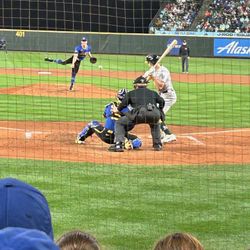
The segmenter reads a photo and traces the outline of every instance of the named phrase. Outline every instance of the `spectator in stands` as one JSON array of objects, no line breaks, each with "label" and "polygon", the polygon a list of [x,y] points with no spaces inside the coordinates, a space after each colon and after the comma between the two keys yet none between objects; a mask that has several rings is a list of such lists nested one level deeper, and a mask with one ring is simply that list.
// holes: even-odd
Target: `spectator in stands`
[{"label": "spectator in stands", "polygon": [[199,250],[204,250],[204,249],[200,242],[195,237],[188,233],[175,233],[167,235],[165,238],[164,238],[158,241],[155,246],[154,249],[155,250]]},{"label": "spectator in stands", "polygon": [[59,250],[59,248],[58,247],[48,235],[41,231],[33,229],[20,228],[16,227],[10,227],[0,230],[0,249],[3,250]]},{"label": "spectator in stands", "polygon": [[240,33],[241,31],[239,27],[237,27],[234,32],[236,33]]},{"label": "spectator in stands", "polygon": [[244,32],[249,32],[248,29],[250,14],[249,0],[229,0],[225,1],[219,0],[214,0],[209,6],[207,12],[206,10],[204,19],[196,26],[196,31],[217,32],[215,31],[222,32],[233,32],[237,33]]},{"label": "spectator in stands", "polygon": [[57,240],[57,245],[59,246],[61,250],[76,250],[74,249],[81,250],[100,250],[100,247],[96,239],[92,236],[91,235],[81,231],[77,230],[75,231],[71,231],[64,234]]},{"label": "spectator in stands", "polygon": [[[197,14],[198,11],[200,7],[200,5],[192,0],[179,0],[175,3],[174,2],[168,3],[166,3],[165,7],[161,10],[159,15],[160,16],[155,19],[157,21],[152,25],[157,29],[155,30],[161,32],[159,33],[164,33],[164,31],[175,31],[188,30]],[[160,25],[156,25],[160,23],[162,24]]]},{"label": "spectator in stands", "polygon": [[189,64],[190,54],[190,50],[187,44],[186,40],[183,40],[183,42],[180,48],[179,52],[179,56],[181,60],[182,64],[182,73],[189,73]]},{"label": "spectator in stands", "polygon": [[48,235],[53,239],[53,231],[51,219],[50,210],[46,199],[42,193],[37,189],[32,186],[21,181],[13,178],[7,178],[5,179],[0,179],[0,229],[8,227],[20,227],[30,229],[36,229],[44,232]]}]

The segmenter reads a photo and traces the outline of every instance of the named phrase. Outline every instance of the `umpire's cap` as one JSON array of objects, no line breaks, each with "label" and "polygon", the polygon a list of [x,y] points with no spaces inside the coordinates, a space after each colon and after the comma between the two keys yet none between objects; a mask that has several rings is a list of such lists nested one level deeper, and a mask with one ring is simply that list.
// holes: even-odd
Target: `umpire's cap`
[{"label": "umpire's cap", "polygon": [[146,56],[145,61],[148,62],[152,63],[154,66],[158,60],[159,60],[160,56],[154,54],[150,54]]},{"label": "umpire's cap", "polygon": [[145,77],[141,76],[137,77],[133,82],[134,85],[147,85],[148,81],[149,82]]}]

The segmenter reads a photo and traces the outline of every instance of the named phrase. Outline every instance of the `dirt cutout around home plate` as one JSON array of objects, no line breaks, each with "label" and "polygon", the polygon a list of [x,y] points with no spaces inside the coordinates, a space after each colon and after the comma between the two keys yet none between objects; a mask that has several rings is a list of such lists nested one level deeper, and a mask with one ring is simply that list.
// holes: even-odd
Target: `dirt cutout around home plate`
[{"label": "dirt cutout around home plate", "polygon": [[186,126],[170,126],[177,136],[177,141],[170,144],[164,145],[163,151],[155,152],[152,148],[152,140],[150,137],[150,131],[148,125],[137,125],[133,132],[139,136],[143,142],[142,148],[138,150],[132,150],[121,153],[108,152],[109,145],[104,143],[95,135],[87,139],[85,143],[80,145],[75,143],[75,139],[78,132],[82,129],[86,122],[42,122],[26,121],[22,122],[16,121],[0,121],[0,157],[45,160],[50,160],[76,162],[87,162],[105,164],[121,164],[144,165],[182,165],[193,164],[197,165],[218,164],[236,164],[250,163],[250,128],[234,129],[226,129]]}]

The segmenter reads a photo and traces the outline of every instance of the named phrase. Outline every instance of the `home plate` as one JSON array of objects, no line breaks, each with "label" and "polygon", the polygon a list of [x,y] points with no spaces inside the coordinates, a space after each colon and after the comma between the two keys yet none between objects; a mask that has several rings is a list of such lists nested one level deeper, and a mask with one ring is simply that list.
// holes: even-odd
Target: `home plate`
[{"label": "home plate", "polygon": [[45,71],[41,71],[39,72],[38,73],[38,74],[45,75],[53,74],[51,72]]}]

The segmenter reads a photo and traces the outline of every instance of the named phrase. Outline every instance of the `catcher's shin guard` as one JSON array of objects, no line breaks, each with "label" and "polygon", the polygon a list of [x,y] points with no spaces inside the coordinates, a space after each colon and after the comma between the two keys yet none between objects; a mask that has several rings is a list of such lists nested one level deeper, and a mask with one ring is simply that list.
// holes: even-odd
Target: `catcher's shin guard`
[{"label": "catcher's shin guard", "polygon": [[93,134],[92,128],[90,126],[90,122],[88,125],[84,127],[82,131],[78,134],[78,139],[82,141],[86,140],[85,139]]},{"label": "catcher's shin guard", "polygon": [[101,125],[100,124],[98,121],[94,120],[92,121],[88,124],[91,128],[95,128]]}]

